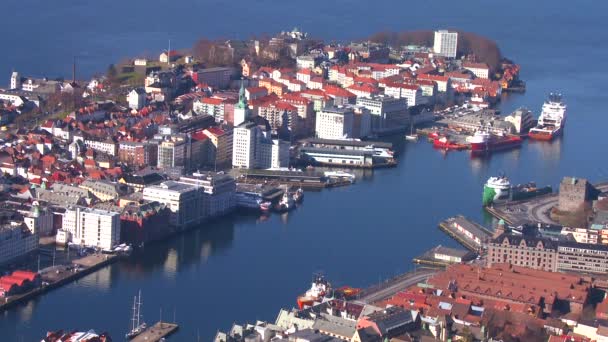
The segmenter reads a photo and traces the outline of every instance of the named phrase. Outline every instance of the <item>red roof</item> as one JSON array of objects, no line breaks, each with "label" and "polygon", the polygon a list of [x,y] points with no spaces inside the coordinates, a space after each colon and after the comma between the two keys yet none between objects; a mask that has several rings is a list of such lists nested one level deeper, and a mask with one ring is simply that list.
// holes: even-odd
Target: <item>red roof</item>
[{"label": "red roof", "polygon": [[417,90],[420,88],[416,85],[414,85],[399,83],[391,83],[386,85],[387,89],[389,87],[405,89],[412,90]]},{"label": "red roof", "polygon": [[256,93],[263,92],[267,92],[267,88],[263,87],[249,87],[245,89],[250,93]]},{"label": "red roof", "polygon": [[483,69],[489,69],[488,65],[485,63],[480,63],[464,62],[463,65],[464,68],[468,68]]},{"label": "red roof", "polygon": [[14,271],[11,275],[12,277],[20,279],[26,279],[30,281],[34,281],[37,275],[38,274],[33,272],[21,270],[16,270],[18,271]]},{"label": "red roof", "polygon": [[197,132],[192,133],[192,136],[191,134],[192,139],[199,141],[203,141],[209,138],[206,134],[201,131],[197,131]]},{"label": "red roof", "polygon": [[292,111],[297,111],[297,107],[296,107],[289,103],[282,101],[278,101],[274,103],[274,107],[281,110]]},{"label": "red roof", "polygon": [[223,99],[213,97],[211,98],[204,98],[200,101],[203,103],[217,106],[222,104],[223,103]]},{"label": "red roof", "polygon": [[366,84],[354,84],[350,86],[347,89],[354,91],[364,92],[372,94],[379,93],[379,89],[373,86]]},{"label": "red roof", "polygon": [[340,87],[335,86],[331,86],[327,85],[323,89],[327,95],[335,97],[344,97],[348,98],[352,97],[356,97],[356,95],[347,90]]},{"label": "red roof", "polygon": [[212,134],[217,136],[221,136],[221,135],[225,134],[225,131],[217,127],[210,127],[206,129],[207,131],[208,132]]}]

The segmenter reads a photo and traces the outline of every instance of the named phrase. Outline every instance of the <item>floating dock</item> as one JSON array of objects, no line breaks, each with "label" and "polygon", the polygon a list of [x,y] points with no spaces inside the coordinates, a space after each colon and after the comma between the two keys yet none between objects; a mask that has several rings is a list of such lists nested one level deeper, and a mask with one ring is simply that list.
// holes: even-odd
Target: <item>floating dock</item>
[{"label": "floating dock", "polygon": [[175,323],[161,322],[157,322],[157,323],[143,331],[143,332],[134,338],[129,341],[134,342],[156,342],[160,341],[164,338],[174,333],[178,330],[179,326]]},{"label": "floating dock", "polygon": [[445,232],[466,248],[474,252],[478,252],[482,248],[483,248],[487,240],[491,238],[492,232],[486,228],[474,222],[469,220],[463,216],[459,216],[451,218],[439,223],[439,228]]}]

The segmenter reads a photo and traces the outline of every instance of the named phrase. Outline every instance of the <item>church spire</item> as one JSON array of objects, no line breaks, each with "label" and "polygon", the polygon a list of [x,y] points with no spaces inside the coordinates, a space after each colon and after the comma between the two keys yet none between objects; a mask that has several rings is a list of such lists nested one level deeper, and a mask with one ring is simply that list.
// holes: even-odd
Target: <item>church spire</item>
[{"label": "church spire", "polygon": [[248,107],[247,98],[246,100],[245,91],[244,82],[245,81],[241,80],[241,85],[239,93],[239,97],[238,108],[244,109]]}]

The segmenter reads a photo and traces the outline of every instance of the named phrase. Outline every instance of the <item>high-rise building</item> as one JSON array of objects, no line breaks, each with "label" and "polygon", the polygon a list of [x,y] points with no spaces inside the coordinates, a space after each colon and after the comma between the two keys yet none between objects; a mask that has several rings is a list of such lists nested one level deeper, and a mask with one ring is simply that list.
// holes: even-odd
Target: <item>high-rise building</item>
[{"label": "high-rise building", "polygon": [[316,126],[315,133],[318,138],[327,139],[334,139],[355,138],[353,126],[354,126],[354,118],[355,114],[353,109],[349,107],[339,106],[332,107],[327,107],[316,113]]},{"label": "high-rise building", "polygon": [[205,173],[195,173],[190,176],[180,177],[179,183],[191,185],[195,186],[198,190],[201,198],[202,209],[200,212],[205,219],[218,217],[227,214],[234,210],[235,206],[236,181],[232,177],[224,173],[219,173],[207,172]]},{"label": "high-rise building", "polygon": [[387,128],[389,128],[395,125],[402,125],[409,120],[409,113],[406,98],[398,98],[382,95],[377,95],[370,97],[357,97],[357,105],[365,107],[370,111],[371,117],[371,125],[372,130]]},{"label": "high-rise building", "polygon": [[171,225],[182,228],[201,222],[201,210],[200,197],[196,186],[180,183],[173,181],[167,181],[160,184],[144,188],[143,193],[143,199],[147,201],[155,201],[167,205],[171,211],[170,220]]},{"label": "high-rise building", "polygon": [[264,169],[271,168],[287,167],[289,164],[289,143],[278,139],[271,139],[270,134],[270,128],[268,122],[262,118],[257,117],[255,121],[247,121],[234,128],[233,135],[233,149],[232,164],[234,168],[247,168],[251,169],[256,168]]},{"label": "high-rise building", "polygon": [[456,58],[457,53],[458,32],[450,32],[446,30],[439,30],[434,32],[434,52],[439,55],[450,58]]},{"label": "high-rise building", "polygon": [[105,249],[110,249],[120,242],[120,214],[116,212],[76,206],[67,208],[63,216],[62,223],[62,231],[68,236],[66,240],[80,245]]}]

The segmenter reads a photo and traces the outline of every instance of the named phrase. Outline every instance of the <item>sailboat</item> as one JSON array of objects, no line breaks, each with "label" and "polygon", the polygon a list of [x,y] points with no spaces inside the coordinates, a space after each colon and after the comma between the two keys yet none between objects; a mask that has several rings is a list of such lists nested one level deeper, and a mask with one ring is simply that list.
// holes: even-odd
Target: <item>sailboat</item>
[{"label": "sailboat", "polygon": [[132,323],[131,327],[131,331],[126,334],[125,337],[127,340],[131,340],[143,332],[148,327],[144,321],[143,323],[143,317],[141,314],[141,291],[139,291],[138,296],[134,296],[133,311]]},{"label": "sailboat", "polygon": [[416,134],[414,134],[414,123],[412,118],[410,118],[410,134],[405,136],[405,139],[409,141],[417,141],[418,139],[418,135]]}]

